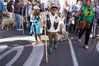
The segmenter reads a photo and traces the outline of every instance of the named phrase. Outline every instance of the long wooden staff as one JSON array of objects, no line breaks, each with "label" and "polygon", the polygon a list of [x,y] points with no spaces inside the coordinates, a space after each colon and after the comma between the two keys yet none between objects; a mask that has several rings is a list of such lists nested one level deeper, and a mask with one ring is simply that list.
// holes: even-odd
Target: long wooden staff
[{"label": "long wooden staff", "polygon": [[[48,55],[47,44],[47,38],[46,29],[47,31],[46,21],[44,21],[45,25],[45,45],[46,57],[46,63],[48,63]],[[43,16],[44,16],[44,15],[43,14]]]},{"label": "long wooden staff", "polygon": [[[94,30],[96,30],[94,29],[95,27],[94,25],[95,25],[95,23],[93,23],[93,26],[92,26],[93,28],[92,28],[92,31],[93,31],[92,33],[92,45],[93,45],[93,40],[94,40]],[[95,18],[94,18],[95,19]],[[95,21],[95,20],[94,21]]]},{"label": "long wooden staff", "polygon": [[[46,63],[48,63],[48,55],[47,44],[47,40],[45,38],[45,42],[46,54]],[[46,30],[46,23],[45,26],[45,37],[47,37]]]},{"label": "long wooden staff", "polygon": [[22,16],[22,24],[23,34],[24,36],[24,18]]},{"label": "long wooden staff", "polygon": [[[93,24],[93,34],[92,41],[92,45],[93,45],[94,33],[95,32],[96,32],[96,36],[97,34],[97,23],[95,18],[94,16],[94,20],[95,22]],[[97,36],[96,37],[95,37],[97,42],[96,43],[94,47],[93,48],[92,52],[93,54],[95,50],[98,43],[99,38],[97,41]],[[96,16],[97,13],[95,13],[95,17]],[[94,29],[95,27],[96,24],[96,29]]]},{"label": "long wooden staff", "polygon": [[97,39],[97,41],[94,47],[93,48],[92,53],[93,55],[95,51],[98,43],[99,43],[99,39]]},{"label": "long wooden staff", "polygon": [[[96,48],[99,41],[99,35],[98,37],[96,32],[96,43],[94,47],[93,48],[92,53],[94,53]],[[97,32],[97,29],[96,30]]]}]

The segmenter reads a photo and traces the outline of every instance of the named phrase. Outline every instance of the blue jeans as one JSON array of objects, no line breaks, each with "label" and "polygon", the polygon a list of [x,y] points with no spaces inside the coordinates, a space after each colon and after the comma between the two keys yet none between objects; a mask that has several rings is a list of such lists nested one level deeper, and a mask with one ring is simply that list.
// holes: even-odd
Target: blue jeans
[{"label": "blue jeans", "polygon": [[31,22],[30,21],[30,17],[28,17],[27,20],[27,26],[26,24],[27,28],[28,29],[30,30]]},{"label": "blue jeans", "polygon": [[1,20],[0,23],[1,25]]},{"label": "blue jeans", "polygon": [[78,30],[76,27],[79,17],[75,17],[77,16],[73,17],[75,18],[74,26],[74,30],[75,30],[77,34]]},{"label": "blue jeans", "polygon": [[[22,18],[20,14],[15,14],[15,19],[16,25],[16,29],[21,29],[21,26]],[[18,24],[19,21],[19,26]]]},{"label": "blue jeans", "polygon": [[99,25],[99,20],[98,20],[94,22],[94,37],[96,37],[97,33],[97,29]]},{"label": "blue jeans", "polygon": [[97,21],[98,23],[97,23],[99,27],[99,18]]},{"label": "blue jeans", "polygon": [[66,25],[66,30],[68,33],[69,29],[69,16],[67,16]]},{"label": "blue jeans", "polygon": [[75,15],[74,19],[75,17],[74,28],[76,28],[77,22],[79,18],[80,17],[76,17]]}]

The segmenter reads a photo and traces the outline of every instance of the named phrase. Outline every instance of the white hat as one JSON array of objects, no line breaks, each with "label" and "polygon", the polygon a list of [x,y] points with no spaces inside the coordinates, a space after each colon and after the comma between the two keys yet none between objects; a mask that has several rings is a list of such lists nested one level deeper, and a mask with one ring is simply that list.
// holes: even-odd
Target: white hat
[{"label": "white hat", "polygon": [[11,0],[9,1],[15,2],[15,0]]},{"label": "white hat", "polygon": [[33,10],[34,9],[39,9],[39,10],[41,9],[37,6],[34,6]]},{"label": "white hat", "polygon": [[54,4],[53,3],[50,7],[50,9],[54,7],[58,9],[58,6]]}]

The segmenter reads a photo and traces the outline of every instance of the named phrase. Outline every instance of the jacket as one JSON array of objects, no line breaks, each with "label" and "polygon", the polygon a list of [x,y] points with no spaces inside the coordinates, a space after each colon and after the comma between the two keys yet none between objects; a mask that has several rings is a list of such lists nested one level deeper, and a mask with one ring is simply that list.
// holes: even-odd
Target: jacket
[{"label": "jacket", "polygon": [[0,11],[4,11],[4,7],[2,2],[0,0]]},{"label": "jacket", "polygon": [[10,12],[12,12],[12,5],[9,1],[9,3],[7,3],[7,10]]},{"label": "jacket", "polygon": [[21,4],[17,3],[15,3],[14,6],[14,13],[22,15],[22,10],[23,6]]},{"label": "jacket", "polygon": [[[27,21],[28,16],[29,4],[28,2],[26,5],[24,5],[22,12],[22,17],[23,15],[26,19]],[[34,4],[32,4],[32,9],[33,11]]]}]

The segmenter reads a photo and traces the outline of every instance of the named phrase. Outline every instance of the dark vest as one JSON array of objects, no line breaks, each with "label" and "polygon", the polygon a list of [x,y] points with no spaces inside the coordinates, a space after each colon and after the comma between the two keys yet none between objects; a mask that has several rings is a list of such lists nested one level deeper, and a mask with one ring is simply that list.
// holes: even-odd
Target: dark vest
[{"label": "dark vest", "polygon": [[[50,18],[48,13],[47,16],[47,29],[50,29],[51,25],[51,23]],[[55,31],[58,27],[59,22],[55,23],[57,22],[54,22],[54,25]],[[57,19],[57,17],[54,18]]]}]

